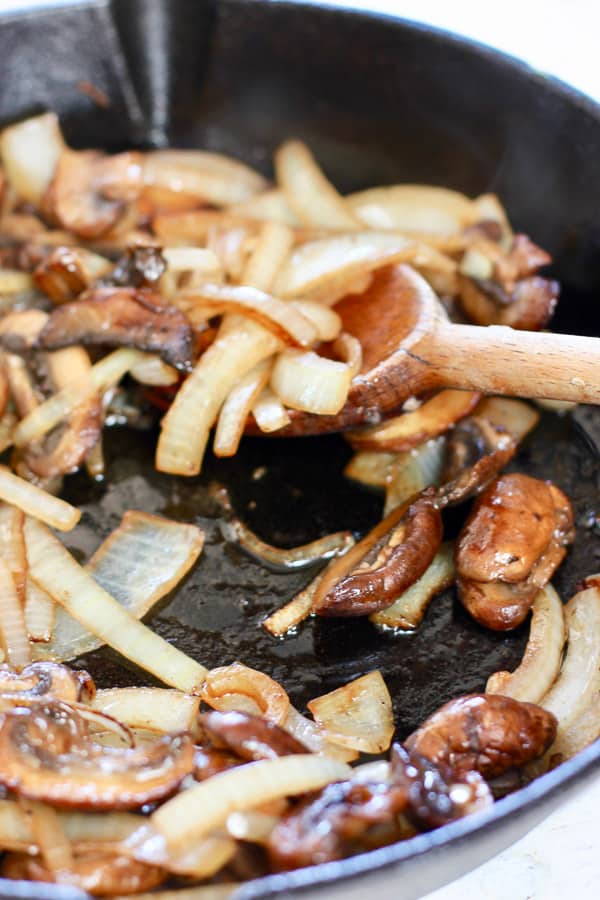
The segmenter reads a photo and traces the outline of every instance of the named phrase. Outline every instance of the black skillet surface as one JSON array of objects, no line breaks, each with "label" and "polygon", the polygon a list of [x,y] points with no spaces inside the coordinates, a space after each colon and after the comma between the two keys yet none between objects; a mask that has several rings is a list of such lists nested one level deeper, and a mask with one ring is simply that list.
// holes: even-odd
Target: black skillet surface
[{"label": "black skillet surface", "polygon": [[[342,191],[398,180],[445,184],[472,193],[495,190],[505,199],[512,221],[556,255],[556,273],[566,285],[555,327],[590,334],[600,333],[600,319],[594,293],[600,285],[598,197],[600,186],[600,114],[594,105],[565,88],[479,46],[393,19],[264,0],[118,0],[50,11],[0,17],[0,118],[8,120],[45,107],[59,111],[69,140],[80,146],[178,145],[206,147],[238,155],[268,172],[272,149],[287,136],[303,136]],[[142,508],[204,525],[207,545],[196,570],[151,619],[155,630],[210,667],[239,658],[282,681],[297,704],[375,667],[381,668],[394,698],[398,734],[402,737],[444,700],[482,687],[491,671],[516,665],[527,637],[524,629],[505,636],[485,632],[466,617],[450,592],[435,600],[417,634],[398,636],[379,633],[365,621],[311,621],[285,641],[272,640],[260,627],[261,618],[294,594],[310,575],[274,575],[225,542],[208,488],[215,481],[228,486],[237,513],[264,538],[285,547],[343,527],[362,533],[380,516],[381,498],[344,480],[341,469],[350,452],[339,437],[286,441],[247,439],[235,460],[217,461],[209,455],[201,477],[191,480],[168,478],[152,471],[153,433],[113,429],[107,437],[108,474],[104,485],[93,485],[81,474],[67,480],[65,497],[86,509],[80,526],[67,542],[79,553],[88,554],[115,525],[126,508]],[[595,748],[497,806],[487,814],[372,854],[246,886],[245,897],[312,887],[311,896],[360,896],[376,887],[382,896],[413,898],[457,876],[518,838],[600,763],[600,749]],[[594,527],[600,502],[598,460],[593,442],[600,440],[599,412],[581,409],[576,420],[547,415],[512,467],[557,482],[573,500],[578,527],[577,543],[554,581],[566,597],[581,577],[600,568],[600,540]],[[100,686],[149,682],[110,653],[100,651],[83,659]],[[85,79],[107,93],[111,106],[99,109],[77,85]],[[41,890],[4,882],[0,896],[40,896]],[[49,889],[52,897],[75,897],[65,889]],[[447,526],[456,529],[460,511]]]}]

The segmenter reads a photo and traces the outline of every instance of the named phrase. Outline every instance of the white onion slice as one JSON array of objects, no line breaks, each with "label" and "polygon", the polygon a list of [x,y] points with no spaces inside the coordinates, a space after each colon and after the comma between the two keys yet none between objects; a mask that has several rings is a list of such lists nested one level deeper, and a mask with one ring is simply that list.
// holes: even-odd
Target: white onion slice
[{"label": "white onion slice", "polygon": [[71,843],[64,832],[59,816],[56,810],[50,806],[33,800],[21,799],[24,809],[30,820],[31,830],[45,867],[54,874],[54,880],[60,882],[73,867],[73,853]]},{"label": "white onion slice", "polygon": [[323,578],[320,572],[310,583],[291,600],[260,623],[270,634],[276,637],[281,637],[294,629],[311,614],[313,598],[317,588]]},{"label": "white onion slice", "polygon": [[223,825],[232,812],[248,810],[276,799],[317,790],[334,781],[346,780],[352,772],[348,766],[339,761],[319,756],[301,754],[258,761],[239,766],[214,776],[188,789],[165,803],[151,815],[147,829],[140,829],[139,835],[134,834],[128,843],[129,850],[142,860],[160,863],[176,853],[181,852],[206,836],[214,829]]},{"label": "white onion slice", "polygon": [[19,670],[28,664],[31,660],[31,649],[24,618],[23,608],[17,592],[13,576],[3,559],[0,559],[0,636],[7,660],[12,667]]},{"label": "white onion slice", "polygon": [[0,295],[2,296],[28,292],[35,289],[35,284],[30,274],[19,270],[0,268]]},{"label": "white onion slice", "polygon": [[24,603],[27,563],[23,531],[24,519],[24,512],[15,506],[5,503],[0,503],[0,545],[2,552],[1,557],[12,575],[20,602]]},{"label": "white onion slice", "polygon": [[[384,451],[372,451],[364,450],[355,453],[344,469],[345,476],[368,487],[383,488],[387,485],[390,467],[397,458],[398,454]],[[420,489],[409,494],[417,493]]]},{"label": "white onion slice", "polygon": [[389,465],[384,515],[403,505],[412,497],[431,485],[437,485],[440,479],[444,458],[446,438],[440,437],[429,441],[411,450],[398,453],[395,460]]},{"label": "white onion slice", "polygon": [[133,365],[130,370],[130,375],[137,381],[143,384],[155,386],[169,386],[177,383],[179,379],[177,370],[165,362],[158,356],[151,354],[144,354],[142,358]]},{"label": "white onion slice", "polygon": [[289,254],[294,242],[294,235],[290,228],[281,223],[273,222],[265,222],[260,228],[256,237],[254,249],[247,261],[241,276],[241,283],[266,292],[270,291],[278,273],[283,263]]},{"label": "white onion slice", "polygon": [[[274,336],[288,344],[301,347],[308,347],[313,345],[317,339],[317,331],[308,318],[295,306],[250,286],[222,285],[206,284],[194,289],[186,289],[179,292],[175,301],[194,323],[198,317],[203,320],[222,313],[234,313],[248,317],[257,323],[273,332]],[[200,315],[195,314],[199,308]]]},{"label": "white onion slice", "polygon": [[311,351],[287,349],[277,355],[271,377],[271,387],[285,406],[317,414],[334,415],[340,411],[346,401],[353,375],[350,365],[322,357]]},{"label": "white onion slice", "polygon": [[341,332],[342,324],[341,318],[337,312],[321,303],[310,300],[295,300],[290,302],[313,324],[317,332],[318,341],[332,341],[336,339]]},{"label": "white onion slice", "polygon": [[272,188],[253,196],[248,200],[231,206],[228,211],[232,214],[240,217],[281,223],[293,227],[298,226],[300,222],[287,201],[284,192],[278,188]]},{"label": "white onion slice", "polygon": [[559,675],[549,692],[542,697],[540,704],[555,715],[559,721],[559,734],[571,724],[586,708],[594,698],[600,687],[600,587],[590,587],[575,595],[566,605],[564,609],[568,635],[568,646]]},{"label": "white onion slice", "polygon": [[252,408],[252,413],[259,429],[264,433],[271,433],[279,430],[287,426],[290,422],[290,417],[279,397],[273,391],[269,386],[265,386],[259,395]]},{"label": "white onion slice", "polygon": [[272,815],[255,811],[248,811],[246,812],[235,812],[230,814],[227,819],[226,825],[227,831],[230,836],[238,840],[261,844],[266,843],[273,829],[278,821],[277,817]]},{"label": "white onion slice", "polygon": [[98,690],[91,703],[93,709],[107,714],[133,728],[165,733],[190,730],[195,723],[200,701],[199,697],[173,690],[158,688],[133,687]]},{"label": "white onion slice", "polygon": [[216,457],[228,457],[236,454],[246,423],[247,418],[269,379],[273,363],[268,359],[260,362],[249,372],[239,380],[229,393],[222,406],[217,423],[213,444],[213,451]]},{"label": "white onion slice", "polygon": [[312,720],[301,714],[291,705],[286,718],[283,728],[314,753],[348,763],[357,759],[359,755],[358,751],[343,746],[327,739],[319,726]]},{"label": "white onion slice", "polygon": [[191,476],[199,473],[209,433],[222,403],[238,380],[262,360],[272,355],[280,346],[280,342],[267,330],[243,317],[230,315],[225,316],[216,339],[202,356],[190,376],[181,387],[161,424],[161,431],[156,454],[156,468],[160,471],[175,474]]},{"label": "white onion slice", "polygon": [[98,392],[103,392],[118,382],[143,356],[138,350],[124,348],[119,348],[106,356],[92,367],[86,377],[67,386],[41,404],[20,422],[14,432],[14,441],[17,446],[22,446],[40,438],[66,418],[82,403]]},{"label": "white onion slice", "polygon": [[457,234],[477,219],[477,212],[472,201],[463,194],[446,188],[416,184],[404,184],[385,187],[375,187],[346,197],[346,205],[358,219],[366,225],[375,229],[394,229],[436,237],[446,237]]},{"label": "white onion slice", "polygon": [[557,677],[560,669],[566,636],[565,620],[562,601],[552,586],[548,584],[537,595],[532,606],[532,615],[528,642],[520,665],[511,673],[504,671],[494,673],[487,681],[486,692],[502,694],[520,701],[539,703],[551,688]]},{"label": "white onion slice", "polygon": [[439,593],[451,585],[455,577],[454,554],[454,547],[452,543],[444,543],[423,575],[400,596],[392,605],[381,611],[370,615],[370,620],[375,624],[391,628],[396,628],[404,630],[414,630],[421,622],[430,601]]},{"label": "white onion slice", "polygon": [[282,189],[289,205],[302,223],[308,225],[349,230],[359,229],[359,221],[345,204],[344,200],[321,170],[307,146],[299,141],[290,139],[276,150],[274,163],[278,184]]},{"label": "white onion slice", "polygon": [[201,695],[204,702],[216,709],[221,709],[220,700],[227,695],[241,695],[249,698],[256,703],[262,715],[279,726],[285,721],[290,707],[289,697],[281,685],[265,673],[236,662],[228,666],[218,667],[207,672]]},{"label": "white onion slice", "polygon": [[220,264],[216,255],[209,249],[198,247],[165,247],[161,251],[169,270],[176,273],[187,272],[201,272],[206,276],[205,280],[212,281],[210,275],[220,270]]},{"label": "white onion slice", "polygon": [[335,355],[347,365],[353,378],[360,373],[362,366],[362,346],[357,338],[346,332],[342,332],[333,343],[332,349]]},{"label": "white onion slice", "polygon": [[[203,545],[203,532],[194,525],[175,522],[162,517],[136,511],[126,511],[118,528],[111,533],[98,549],[88,563],[86,569],[97,584],[111,595],[128,613],[140,620],[156,603],[170,592],[188,572],[197,560]],[[48,644],[34,647],[35,658],[66,660],[88,653],[102,645],[102,641],[78,622],[63,607],[56,610],[56,619],[52,639]]]},{"label": "white onion slice", "polygon": [[31,203],[38,205],[49,187],[59,158],[65,147],[57,116],[53,113],[46,113],[5,128],[0,134],[0,154],[9,182],[19,196]]},{"label": "white onion slice", "polygon": [[177,193],[184,193],[194,196],[203,201],[216,205],[224,205],[243,202],[266,188],[267,182],[263,177],[243,163],[223,155],[196,150],[163,150],[145,154],[143,168],[143,177],[145,185],[156,185]]},{"label": "white onion slice", "polygon": [[81,511],[70,504],[52,495],[22,478],[14,474],[4,466],[0,466],[0,499],[19,508],[28,514],[60,530],[69,531],[76,525],[81,516]]},{"label": "white onion slice", "polygon": [[27,630],[31,640],[38,642],[49,642],[52,637],[56,612],[56,605],[50,596],[29,578],[26,582],[24,611]]},{"label": "white onion slice", "polygon": [[53,534],[36,520],[28,518],[25,524],[25,536],[31,577],[87,629],[98,636],[101,640],[166,683],[184,691],[197,691],[204,679],[206,669],[157,635],[130,615],[115,599],[96,583],[90,574],[79,565]]},{"label": "white onion slice", "polygon": [[326,739],[362,752],[379,753],[389,748],[394,732],[394,724],[391,700],[388,689],[379,671],[375,670],[329,693],[310,701],[307,705],[316,722],[321,728]]},{"label": "white onion slice", "polygon": [[283,298],[300,297],[320,291],[319,299],[325,301],[325,288],[332,292],[332,303],[337,301],[339,294],[333,293],[341,285],[346,293],[348,283],[381,266],[413,259],[415,254],[415,243],[399,235],[374,232],[360,232],[310,241],[296,248],[280,271],[273,288],[275,294]]}]

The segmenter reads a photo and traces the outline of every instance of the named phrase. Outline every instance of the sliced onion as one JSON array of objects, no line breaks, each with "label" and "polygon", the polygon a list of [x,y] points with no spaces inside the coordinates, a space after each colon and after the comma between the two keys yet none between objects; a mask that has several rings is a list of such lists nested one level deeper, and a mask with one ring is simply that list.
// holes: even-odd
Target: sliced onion
[{"label": "sliced onion", "polygon": [[13,354],[5,354],[3,359],[5,372],[8,380],[11,396],[17,411],[21,418],[27,415],[38,406],[40,401],[28,368],[23,358]]},{"label": "sliced onion", "polygon": [[165,247],[161,251],[169,270],[176,273],[187,272],[202,272],[206,281],[213,281],[212,275],[220,271],[219,260],[213,252],[205,248],[197,247]]},{"label": "sliced onion", "polygon": [[271,387],[285,406],[313,413],[336,415],[346,402],[353,374],[351,365],[321,357],[312,351],[304,351],[288,349],[278,354],[274,364],[271,380]]},{"label": "sliced onion", "polygon": [[35,284],[30,274],[19,270],[0,268],[0,295],[11,295],[28,292],[35,288]]},{"label": "sliced onion", "polygon": [[290,423],[290,416],[278,396],[267,385],[259,395],[252,408],[252,412],[257,425],[263,433],[271,433],[277,431],[286,426]]},{"label": "sliced onion", "polygon": [[480,400],[480,394],[474,392],[455,390],[443,390],[412,412],[407,412],[389,419],[381,424],[358,431],[349,432],[347,437],[354,449],[370,449],[392,451],[408,450],[430,439],[445,433],[453,424],[469,414]]},{"label": "sliced onion", "polygon": [[[110,534],[90,560],[86,568],[96,583],[113,597],[128,613],[140,620],[156,603],[170,592],[188,572],[197,560],[203,545],[203,532],[194,525],[175,522],[162,517],[136,511],[126,511],[119,527]],[[86,654],[102,645],[103,641],[73,618],[64,608],[57,609],[53,638],[46,646],[34,648],[36,658],[67,660]]]},{"label": "sliced onion", "polygon": [[421,492],[429,486],[438,484],[442,471],[446,441],[445,436],[428,441],[411,450],[396,454],[395,459],[390,463],[387,476],[386,500],[384,510],[384,516],[396,508],[404,505],[412,497]]},{"label": "sliced onion", "polygon": [[359,757],[359,752],[327,740],[320,727],[314,722],[301,714],[291,705],[287,717],[283,725],[284,729],[314,753],[342,761],[347,763],[355,760]]},{"label": "sliced onion", "polygon": [[275,153],[275,168],[278,184],[282,189],[289,205],[303,224],[323,227],[355,230],[359,228],[359,222],[346,205],[344,200],[323,173],[306,145],[296,140],[290,140],[283,144]]},{"label": "sliced onion", "polygon": [[292,631],[311,614],[314,595],[323,577],[323,573],[319,573],[312,581],[291,600],[260,623],[270,634],[276,637],[281,637]]},{"label": "sliced onion", "polygon": [[56,605],[50,596],[32,581],[29,577],[26,582],[24,615],[28,634],[31,640],[37,642],[49,642],[52,637],[56,612]]},{"label": "sliced onion", "polygon": [[293,346],[306,347],[312,346],[317,339],[317,331],[308,318],[293,304],[283,302],[275,297],[249,286],[221,285],[206,284],[193,290],[181,290],[176,300],[178,306],[187,314],[191,321],[204,320],[223,313],[237,313],[250,318],[258,324],[268,329],[280,340]]},{"label": "sliced onion", "polygon": [[374,624],[404,630],[414,630],[421,622],[429,603],[436,595],[450,586],[453,582],[455,577],[454,554],[454,545],[450,543],[444,543],[423,575],[412,585],[390,606],[380,612],[371,614],[369,618]]},{"label": "sliced onion", "polygon": [[275,816],[255,811],[249,811],[247,812],[235,812],[230,814],[227,819],[226,825],[229,835],[235,839],[253,843],[265,844],[279,819]]},{"label": "sliced onion", "polygon": [[540,702],[543,707],[554,714],[559,722],[558,736],[585,710],[600,689],[600,587],[590,587],[575,595],[567,604],[564,609],[568,635],[567,651],[558,677],[548,693],[543,696]]},{"label": "sliced onion", "polygon": [[0,453],[4,452],[7,449],[13,444],[13,436],[18,420],[12,408],[8,408],[4,413],[0,419]]},{"label": "sliced onion", "polygon": [[278,188],[272,188],[255,195],[246,201],[231,206],[229,212],[240,217],[281,223],[292,227],[300,225],[298,218],[290,207],[282,190]]},{"label": "sliced onion", "polygon": [[556,739],[548,754],[550,767],[552,767],[558,763],[570,758],[600,738],[600,690],[594,696],[587,707],[567,726],[559,728]]},{"label": "sliced onion", "polygon": [[171,855],[182,852],[206,836],[214,829],[224,824],[232,812],[245,811],[282,797],[293,796],[316,790],[334,781],[347,780],[351,771],[347,765],[336,760],[304,754],[259,761],[236,767],[212,777],[181,793],[165,803],[150,816],[148,828],[133,836],[128,843],[129,850],[142,860],[163,864]]},{"label": "sliced onion", "polygon": [[229,393],[222,406],[217,423],[213,445],[213,451],[216,457],[228,457],[236,454],[246,423],[247,418],[270,377],[272,364],[268,358],[259,363],[236,383]]},{"label": "sliced onion", "polygon": [[477,406],[474,413],[477,417],[484,418],[496,427],[503,428],[519,443],[535,426],[539,420],[539,413],[529,404],[523,401],[511,398],[497,397],[485,397]]},{"label": "sliced onion", "polygon": [[268,185],[264,178],[245,164],[223,155],[196,150],[163,150],[145,154],[143,167],[143,179],[145,185],[154,185],[165,188],[176,193],[188,194],[208,203],[216,205],[225,205],[242,202],[263,190]]},{"label": "sliced onion", "polygon": [[260,228],[256,237],[254,249],[247,261],[241,276],[241,282],[245,285],[249,285],[261,291],[269,292],[282,265],[289,254],[294,242],[294,235],[290,228],[283,224],[276,222],[265,222]]},{"label": "sliced onion", "polygon": [[[327,289],[333,292],[341,285],[346,291],[346,285],[354,279],[379,267],[413,259],[415,254],[415,244],[406,238],[393,234],[373,232],[360,232],[307,242],[294,250],[279,273],[272,292],[283,298],[300,297]],[[337,302],[340,296],[333,293],[331,302]],[[325,295],[321,294],[320,299],[325,301]]]},{"label": "sliced onion", "polygon": [[341,317],[332,309],[320,303],[309,300],[296,300],[291,302],[313,325],[317,332],[318,341],[333,341],[339,336],[342,326]]},{"label": "sliced onion", "polygon": [[355,337],[346,332],[342,332],[333,343],[332,348],[334,354],[344,362],[349,367],[352,378],[360,373],[362,366],[362,347],[359,340]]},{"label": "sliced onion", "polygon": [[355,216],[367,226],[377,229],[397,229],[412,233],[416,233],[438,237],[448,237],[459,233],[467,226],[477,220],[477,214],[473,202],[463,194],[446,188],[415,184],[406,184],[387,187],[372,188],[346,197],[346,204]]},{"label": "sliced onion", "polygon": [[289,697],[281,685],[264,673],[237,662],[228,666],[220,667],[212,670],[207,673],[201,696],[204,701],[213,708],[220,709],[219,701],[226,695],[240,695],[251,698],[258,706],[263,716],[276,724],[280,724],[284,722],[288,713],[290,705]]},{"label": "sliced onion", "polygon": [[65,147],[57,116],[53,113],[44,113],[4,129],[0,134],[0,154],[9,182],[19,196],[30,203],[39,204],[51,183],[58,160]]},{"label": "sliced onion", "polygon": [[25,536],[31,577],[88,630],[126,657],[168,684],[185,691],[197,691],[205,676],[206,669],[154,633],[135,619],[80,566],[52,533],[36,520],[28,518],[25,524]]},{"label": "sliced onion", "polygon": [[116,383],[143,357],[136,349],[120,348],[106,356],[92,367],[86,377],[67,386],[41,404],[20,422],[15,430],[14,437],[16,446],[23,446],[42,437],[66,418],[79,406],[96,393],[105,391]]},{"label": "sliced onion", "polygon": [[157,688],[133,687],[98,690],[91,704],[93,709],[107,714],[133,728],[166,733],[190,730],[195,723],[200,701],[199,697],[173,690]]},{"label": "sliced onion", "polygon": [[[356,452],[344,469],[345,476],[368,487],[385,488],[388,481],[389,469],[397,458],[398,454],[381,451],[371,451],[365,450]],[[418,488],[414,493],[420,492],[423,488]]]},{"label": "sliced onion", "polygon": [[562,601],[551,585],[546,585],[537,595],[533,603],[529,639],[520,665],[511,673],[504,671],[497,672],[490,676],[486,685],[486,692],[502,694],[524,702],[539,703],[551,688],[557,677],[560,669],[566,636],[565,620]]},{"label": "sliced onion", "polygon": [[12,311],[0,319],[0,336],[5,343],[17,344],[19,348],[30,349],[34,347],[40,333],[48,319],[48,314],[39,309],[31,308],[22,310]]},{"label": "sliced onion", "polygon": [[329,693],[310,701],[307,705],[326,738],[349,748],[369,753],[381,753],[389,748],[394,732],[394,724],[391,700],[388,689],[379,671],[375,670]]},{"label": "sliced onion", "polygon": [[288,572],[312,566],[316,562],[341,555],[355,543],[352,533],[345,531],[333,533],[317,539],[309,543],[291,548],[279,548],[264,542],[239,519],[233,517],[222,526],[222,531],[227,540],[236,542],[249,554],[274,571]]},{"label": "sliced onion", "polygon": [[71,843],[63,830],[57,811],[48,805],[32,800],[21,800],[25,811],[29,818],[32,833],[45,866],[54,876],[54,880],[59,882],[68,879],[68,874],[73,866],[73,853]]},{"label": "sliced onion", "polygon": [[4,560],[0,558],[0,636],[6,657],[13,668],[19,670],[31,662],[31,649],[25,624],[23,609],[12,574]]},{"label": "sliced onion", "polygon": [[50,494],[13,473],[4,466],[0,466],[0,499],[19,508],[28,514],[60,530],[69,531],[76,525],[81,516],[81,511],[70,504]]},{"label": "sliced onion", "polygon": [[476,221],[492,221],[498,223],[501,229],[503,246],[510,246],[514,236],[507,214],[497,195],[489,193],[478,196],[473,202],[476,213]]},{"label": "sliced onion", "polygon": [[27,563],[23,531],[24,519],[24,514],[21,509],[6,503],[0,503],[0,546],[2,550],[1,557],[12,575],[19,600],[23,604],[25,597],[25,590]]},{"label": "sliced onion", "polygon": [[155,386],[169,386],[177,383],[179,379],[177,370],[165,362],[158,356],[150,354],[144,354],[142,359],[138,361],[131,367],[130,374],[135,380],[143,384]]},{"label": "sliced onion", "polygon": [[87,455],[85,461],[86,470],[90,478],[97,480],[102,480],[105,473],[105,464],[103,448],[102,433]]},{"label": "sliced onion", "polygon": [[280,345],[279,341],[265,329],[240,316],[225,316],[216,339],[203,355],[189,378],[184,382],[162,422],[156,457],[156,467],[159,471],[191,476],[199,473],[210,429],[215,420],[221,405],[236,382],[262,360],[272,355]]}]

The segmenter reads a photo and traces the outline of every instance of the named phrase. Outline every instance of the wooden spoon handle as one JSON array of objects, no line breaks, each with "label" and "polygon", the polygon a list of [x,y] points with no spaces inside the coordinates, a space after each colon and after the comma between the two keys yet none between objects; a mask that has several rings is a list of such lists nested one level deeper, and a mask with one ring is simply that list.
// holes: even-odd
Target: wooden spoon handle
[{"label": "wooden spoon handle", "polygon": [[422,362],[429,370],[434,369],[439,386],[461,388],[492,393],[600,404],[600,338],[520,331],[504,326],[491,326],[485,327],[453,324],[442,320],[437,323],[435,331],[424,336],[411,350],[411,357]]}]

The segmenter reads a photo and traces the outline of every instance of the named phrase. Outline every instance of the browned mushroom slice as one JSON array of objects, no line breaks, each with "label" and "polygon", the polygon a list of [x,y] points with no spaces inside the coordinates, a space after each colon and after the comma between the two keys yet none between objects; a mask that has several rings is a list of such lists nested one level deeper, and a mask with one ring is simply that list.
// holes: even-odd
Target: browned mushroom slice
[{"label": "browned mushroom slice", "polygon": [[505,582],[514,583],[522,581],[529,573],[550,542],[555,526],[554,504],[552,494],[547,483],[519,473],[511,473],[498,478],[478,500],[463,529],[458,543],[456,558],[458,573],[465,578],[485,582],[501,580]]},{"label": "browned mushroom slice", "polygon": [[[162,868],[138,861],[122,855],[115,851],[94,848],[76,853],[68,873],[68,884],[94,896],[124,896],[150,890],[162,883],[167,878],[167,872]],[[40,858],[19,852],[8,853],[3,862],[1,873],[6,878],[39,882],[52,882],[56,880],[55,875],[43,862]]]},{"label": "browned mushroom slice", "polygon": [[405,742],[407,749],[418,753],[435,763],[447,765],[456,773],[477,771],[487,779],[500,775],[514,767],[520,767],[542,755],[555,740],[557,724],[555,716],[536,705],[493,694],[471,694],[453,700],[443,706],[425,721]]},{"label": "browned mushroom slice", "polygon": [[175,791],[185,776],[192,772],[194,751],[190,736],[186,734],[169,735],[150,744],[135,749],[105,747],[93,742],[84,718],[66,704],[55,701],[15,710],[6,714],[0,728],[0,782],[24,797],[45,801],[57,806],[84,809],[130,809],[161,799]]},{"label": "browned mushroom slice", "polygon": [[395,743],[391,752],[391,780],[399,788],[404,788],[408,798],[406,816],[421,829],[435,828],[491,805],[493,798],[487,783],[477,771],[457,772],[442,763],[438,765],[416,751]]},{"label": "browned mushroom slice", "polygon": [[479,282],[465,276],[459,276],[458,280],[461,305],[464,311],[471,320],[480,325],[498,324],[526,330],[539,330],[545,327],[551,318],[557,303],[560,288],[558,282],[535,276],[524,279],[517,284],[508,302],[498,303],[496,297],[491,296],[489,283]]},{"label": "browned mushroom slice", "polygon": [[72,670],[66,666],[51,662],[34,662],[18,672],[5,665],[0,666],[0,703],[8,703],[21,706],[26,706],[48,700],[62,700],[68,702],[89,702],[95,695],[95,685],[90,675],[83,670]]},{"label": "browned mushroom slice", "polygon": [[456,504],[483,490],[514,455],[519,443],[533,428],[539,420],[539,414],[528,404],[518,400],[507,398],[493,397],[484,399],[477,407],[472,415],[458,424],[447,436],[445,461],[440,477],[441,487],[438,493],[439,505]]},{"label": "browned mushroom slice", "polygon": [[117,262],[107,281],[118,286],[130,286],[138,288],[145,287],[151,288],[155,286],[167,268],[167,263],[159,247],[155,246],[133,246],[126,249],[125,253]]},{"label": "browned mushroom slice", "polygon": [[219,750],[227,750],[243,760],[252,761],[310,752],[304,745],[285,730],[262,717],[236,711],[221,712],[212,711],[198,715],[198,734],[203,745],[208,743],[209,747]]},{"label": "browned mushroom slice", "polygon": [[439,549],[442,538],[442,523],[440,511],[435,501],[435,490],[426,490],[411,506],[394,510],[358,544],[331,566],[317,589],[313,602],[313,612],[323,616],[358,616],[380,611],[389,605],[424,573]]},{"label": "browned mushroom slice", "polygon": [[539,589],[547,584],[566,553],[566,548],[574,539],[572,510],[568,498],[557,487],[515,472],[497,479],[484,493],[476,504],[458,540],[456,557],[459,595],[464,606],[479,623],[495,630],[507,630],[515,627],[524,620]]},{"label": "browned mushroom slice", "polygon": [[113,228],[125,211],[127,200],[133,198],[141,186],[141,156],[132,152],[108,158],[94,151],[79,152],[65,149],[60,157],[51,183],[42,203],[44,214],[53,222],[87,240],[98,238]]},{"label": "browned mushroom slice", "polygon": [[39,335],[38,344],[40,349],[52,350],[76,344],[100,344],[112,346],[127,346],[158,354],[167,362],[179,368],[189,367],[193,357],[193,339],[191,325],[180,311],[173,307],[166,305],[158,295],[145,289],[125,288],[96,288],[84,293],[79,299],[56,308],[50,315],[47,323]]},{"label": "browned mushroom slice", "polygon": [[58,247],[40,261],[33,273],[33,278],[40,289],[56,303],[63,303],[73,300],[87,288],[88,288],[94,279],[106,274],[112,266],[109,260],[81,247]]},{"label": "browned mushroom slice", "polygon": [[294,807],[282,818],[272,831],[267,843],[267,849],[272,866],[279,871],[302,867],[342,858],[353,853],[387,844],[403,836],[402,826],[397,817],[408,805],[408,793],[405,787],[385,782],[359,783],[351,780],[328,785],[315,796],[310,796]]}]

